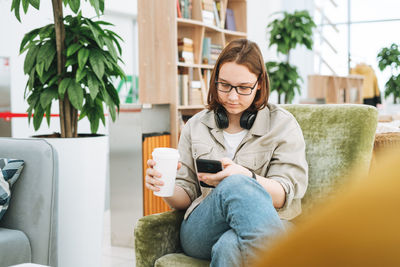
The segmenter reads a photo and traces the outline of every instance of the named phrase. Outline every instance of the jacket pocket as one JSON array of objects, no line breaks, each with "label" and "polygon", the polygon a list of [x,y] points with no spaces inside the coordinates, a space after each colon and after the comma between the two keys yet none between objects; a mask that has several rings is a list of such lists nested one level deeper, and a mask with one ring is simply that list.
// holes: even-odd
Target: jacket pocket
[{"label": "jacket pocket", "polygon": [[192,156],[194,160],[198,159],[199,158],[209,159],[209,154],[210,154],[212,150],[212,146],[202,143],[193,143],[192,146]]},{"label": "jacket pocket", "polygon": [[237,156],[237,164],[238,164],[246,168],[256,172],[258,173],[260,172],[256,171],[262,168],[270,162],[272,153],[272,150],[268,150],[264,151],[258,151],[248,152],[241,154]]}]

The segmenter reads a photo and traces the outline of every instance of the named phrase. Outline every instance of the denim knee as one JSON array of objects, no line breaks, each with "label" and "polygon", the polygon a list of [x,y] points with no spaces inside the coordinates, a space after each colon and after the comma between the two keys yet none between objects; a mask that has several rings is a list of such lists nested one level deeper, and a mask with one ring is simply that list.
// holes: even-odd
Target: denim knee
[{"label": "denim knee", "polygon": [[214,189],[222,193],[234,194],[238,194],[244,197],[248,197],[252,198],[256,194],[260,193],[266,195],[267,198],[270,198],[270,196],[266,190],[254,179],[244,175],[239,174],[235,174],[227,177],[221,181],[219,185]]}]

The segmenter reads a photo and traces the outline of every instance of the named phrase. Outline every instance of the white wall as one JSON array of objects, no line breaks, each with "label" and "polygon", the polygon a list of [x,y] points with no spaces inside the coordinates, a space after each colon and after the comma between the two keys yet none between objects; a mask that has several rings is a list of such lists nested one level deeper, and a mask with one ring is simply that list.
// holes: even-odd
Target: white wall
[{"label": "white wall", "polygon": [[[25,54],[20,56],[18,52],[20,44],[24,34],[35,28],[40,27],[53,22],[52,7],[50,1],[41,1],[40,12],[30,6],[27,14],[21,14],[22,24],[15,18],[14,13],[10,12],[12,0],[0,0],[0,56],[6,57],[10,57],[11,95],[11,112],[16,113],[25,113],[28,107],[27,103],[24,99],[24,90],[27,79],[23,72],[23,65]],[[136,1],[112,0],[114,1],[106,1],[106,9],[105,16],[101,18],[115,24],[114,30],[126,41],[121,44],[123,51],[122,58],[126,64],[121,66],[128,75],[134,74],[137,68],[135,64],[137,56],[135,52],[135,22],[137,12]],[[50,133],[59,131],[59,123],[57,118],[52,118],[50,128],[43,122],[40,130],[35,133],[32,125],[28,126],[27,118],[12,119],[12,133],[13,137],[27,137],[36,134]],[[79,133],[90,132],[90,126],[87,120],[83,120],[79,122]],[[83,15],[89,17],[93,17],[95,13],[88,3],[84,3],[83,8]],[[58,104],[54,103],[52,109],[52,113],[58,114]],[[101,125],[98,133],[107,133],[107,128]],[[67,9],[64,14],[72,14]]]}]

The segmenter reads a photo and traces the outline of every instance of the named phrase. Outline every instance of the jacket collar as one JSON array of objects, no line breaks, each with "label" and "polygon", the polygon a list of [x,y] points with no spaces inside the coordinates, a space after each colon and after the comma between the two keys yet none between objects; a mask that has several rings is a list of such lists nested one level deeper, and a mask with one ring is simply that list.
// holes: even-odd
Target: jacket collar
[{"label": "jacket collar", "polygon": [[[264,109],[258,111],[257,116],[254,123],[252,127],[249,131],[249,133],[253,135],[262,136],[266,134],[269,130],[270,120],[270,112],[268,106],[267,106],[263,108]],[[223,138],[222,131],[222,129],[219,129],[216,124],[214,116],[214,111],[207,111],[202,118],[201,121],[204,124],[208,127],[211,128],[211,131],[214,135],[217,134],[218,138],[219,136]],[[219,132],[221,133],[221,135],[216,133]],[[222,138],[222,142],[223,144],[223,140]]]}]

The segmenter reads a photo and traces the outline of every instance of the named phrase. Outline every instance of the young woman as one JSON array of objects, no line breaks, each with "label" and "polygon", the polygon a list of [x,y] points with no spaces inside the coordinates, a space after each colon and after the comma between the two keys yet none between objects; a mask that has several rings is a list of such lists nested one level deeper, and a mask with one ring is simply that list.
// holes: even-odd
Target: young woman
[{"label": "young woman", "polygon": [[[269,83],[260,49],[255,43],[245,39],[238,39],[229,43],[219,56],[211,76],[207,110],[198,113],[187,122],[182,131],[178,147],[181,158],[179,163],[174,196],[163,198],[172,208],[186,210],[181,229],[181,245],[187,255],[198,258],[211,260],[211,266],[244,266],[267,241],[284,229],[282,219],[289,220],[301,213],[301,199],[306,191],[308,166],[305,157],[305,142],[300,128],[294,117],[288,112],[268,102],[269,92]],[[195,162],[197,158],[220,160],[224,169],[216,174],[198,173]],[[149,159],[145,187],[157,192],[162,184],[161,175],[153,169],[155,162]],[[213,188],[201,186],[200,181],[215,187]]]}]

